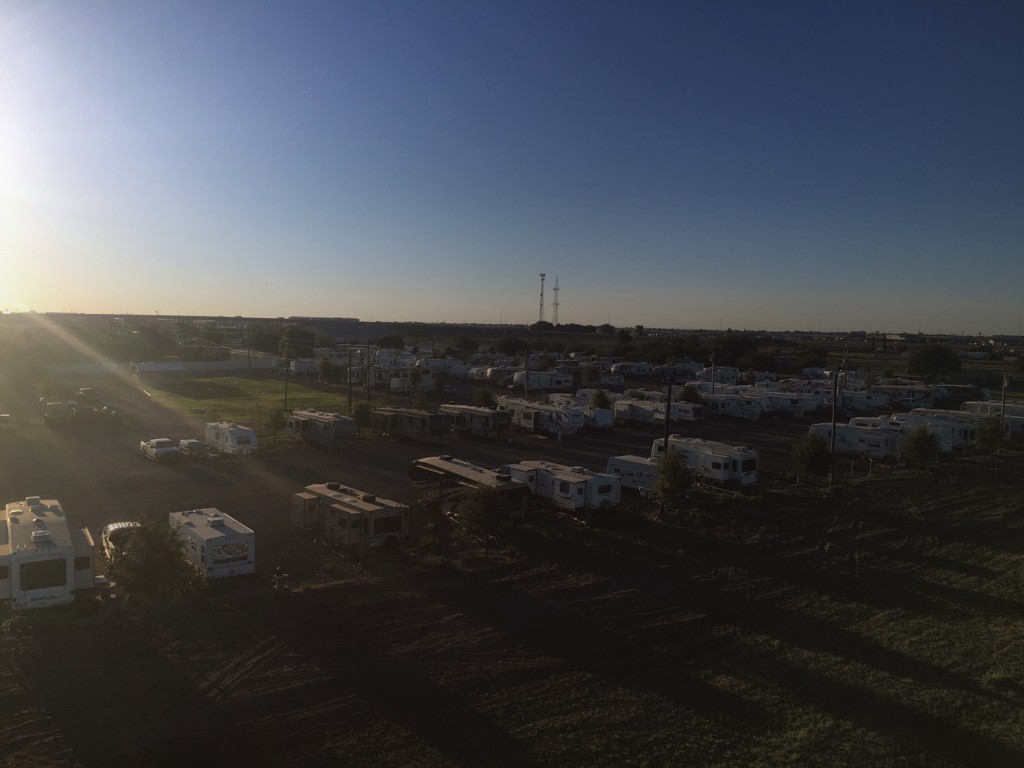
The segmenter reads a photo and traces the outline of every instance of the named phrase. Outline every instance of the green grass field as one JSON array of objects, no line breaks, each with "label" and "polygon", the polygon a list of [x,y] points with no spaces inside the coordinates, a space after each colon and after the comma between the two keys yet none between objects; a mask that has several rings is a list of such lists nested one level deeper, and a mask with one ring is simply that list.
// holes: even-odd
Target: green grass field
[{"label": "green grass field", "polygon": [[[311,408],[349,415],[349,401],[347,393],[330,392],[306,385],[299,380],[289,379],[287,386],[287,406],[285,399],[285,384],[282,378],[250,378],[234,376],[218,376],[174,381],[161,381],[148,385],[146,389],[159,404],[203,421],[228,421],[254,425],[263,430],[276,414],[290,413],[295,410]],[[353,392],[353,406],[363,399],[363,392]]]}]

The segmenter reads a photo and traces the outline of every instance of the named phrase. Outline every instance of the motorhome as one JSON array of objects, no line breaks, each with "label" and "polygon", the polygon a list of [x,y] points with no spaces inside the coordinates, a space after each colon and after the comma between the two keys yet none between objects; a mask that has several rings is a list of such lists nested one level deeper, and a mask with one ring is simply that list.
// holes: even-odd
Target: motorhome
[{"label": "motorhome", "polygon": [[337,449],[347,447],[358,436],[359,428],[355,419],[336,413],[323,412],[315,409],[294,411],[287,421],[286,426],[288,437],[330,449]]},{"label": "motorhome", "polygon": [[254,429],[231,422],[212,422],[205,425],[205,443],[210,451],[231,455],[248,455],[257,452],[257,436]]},{"label": "motorhome", "polygon": [[292,496],[291,520],[294,526],[302,528],[319,528],[326,542],[334,546],[354,548],[363,546],[376,547],[399,541],[408,537],[410,530],[410,511],[407,505],[387,499],[333,481],[309,485]]},{"label": "motorhome", "polygon": [[618,400],[613,405],[613,412],[616,419],[622,421],[630,421],[642,423],[664,423],[667,412],[671,414],[670,421],[675,422],[683,421],[692,422],[704,421],[705,408],[701,405],[685,402],[668,403],[644,400]]},{"label": "motorhome", "polygon": [[679,455],[680,459],[696,476],[698,482],[742,489],[754,486],[759,483],[759,452],[753,449],[699,438],[685,438],[675,433],[667,439],[657,439],[652,444],[651,458],[658,461],[664,453],[667,441],[668,450]]},{"label": "motorhome", "polygon": [[386,436],[400,437],[419,442],[431,442],[440,440],[451,431],[452,419],[448,413],[433,413],[419,409],[408,409],[383,407],[375,410],[371,417],[371,425],[372,429]]},{"label": "motorhome", "polygon": [[515,480],[506,472],[484,468],[448,455],[441,455],[416,459],[409,468],[409,476],[411,484],[421,491],[423,502],[448,506],[456,504],[460,498],[475,488],[484,487],[493,488],[507,498],[512,505],[515,517],[529,512],[531,490],[526,484]]},{"label": "motorhome", "polygon": [[222,578],[255,573],[255,535],[252,530],[231,516],[213,507],[169,513],[168,523],[185,545],[184,549],[187,559],[207,578]]},{"label": "motorhome", "polygon": [[763,408],[760,403],[749,397],[743,395],[725,394],[702,394],[703,404],[710,415],[745,419],[752,421],[759,419],[763,413]]},{"label": "motorhome", "polygon": [[19,501],[7,503],[0,517],[0,600],[10,600],[12,611],[23,611],[72,603],[77,591],[93,589],[94,583],[94,541],[88,528],[71,528],[59,501],[31,496]]},{"label": "motorhome", "polygon": [[494,438],[500,437],[508,428],[511,423],[511,418],[508,412],[486,407],[457,404],[442,404],[438,409],[440,413],[450,415],[452,422],[452,431],[461,434],[466,434],[479,437]]},{"label": "motorhome", "polygon": [[608,509],[619,504],[621,497],[621,481],[616,475],[594,472],[580,466],[570,466],[541,461],[525,461],[503,466],[500,471],[508,474],[513,480],[524,482],[535,496],[548,500],[555,507],[571,512],[584,512]]},{"label": "motorhome", "polygon": [[622,487],[637,490],[641,496],[652,496],[657,486],[659,469],[657,463],[649,457],[632,455],[610,457],[606,463],[605,473],[619,477]]}]

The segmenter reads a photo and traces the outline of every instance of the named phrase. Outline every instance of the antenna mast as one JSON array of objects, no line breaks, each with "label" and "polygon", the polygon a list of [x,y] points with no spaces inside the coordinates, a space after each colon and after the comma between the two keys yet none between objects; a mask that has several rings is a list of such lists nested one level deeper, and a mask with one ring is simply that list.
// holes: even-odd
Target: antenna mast
[{"label": "antenna mast", "polygon": [[544,321],[544,287],[545,273],[540,273],[541,286],[540,291],[539,319],[539,323]]},{"label": "antenna mast", "polygon": [[553,309],[553,323],[556,327],[559,323],[558,314],[559,303],[558,298],[559,289],[558,284],[558,277],[556,276],[554,289],[553,290],[554,294]]}]

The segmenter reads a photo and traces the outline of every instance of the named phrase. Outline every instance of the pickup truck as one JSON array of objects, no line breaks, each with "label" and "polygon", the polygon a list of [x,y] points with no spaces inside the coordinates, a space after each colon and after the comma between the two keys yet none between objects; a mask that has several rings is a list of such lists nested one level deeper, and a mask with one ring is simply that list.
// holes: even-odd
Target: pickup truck
[{"label": "pickup truck", "polygon": [[160,460],[179,457],[179,450],[176,444],[171,440],[167,438],[154,438],[156,439],[145,440],[141,442],[139,448],[142,455],[153,460]]}]

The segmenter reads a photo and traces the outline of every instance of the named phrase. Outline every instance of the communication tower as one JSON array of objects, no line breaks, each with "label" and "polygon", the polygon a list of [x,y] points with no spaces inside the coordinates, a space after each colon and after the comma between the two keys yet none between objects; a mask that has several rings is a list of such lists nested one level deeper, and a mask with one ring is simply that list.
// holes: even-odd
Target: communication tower
[{"label": "communication tower", "polygon": [[540,279],[541,283],[540,294],[539,317],[539,322],[544,322],[544,287],[545,273],[540,273]]}]

